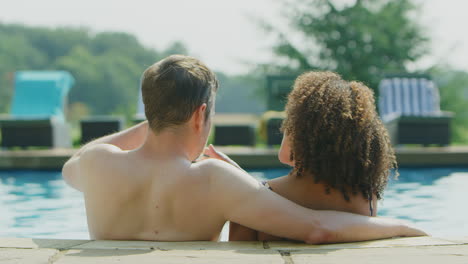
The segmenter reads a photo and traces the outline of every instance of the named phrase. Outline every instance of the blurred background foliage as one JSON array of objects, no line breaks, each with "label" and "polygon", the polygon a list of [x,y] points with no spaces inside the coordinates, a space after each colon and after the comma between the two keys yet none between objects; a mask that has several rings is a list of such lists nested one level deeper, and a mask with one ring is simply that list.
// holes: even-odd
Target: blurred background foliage
[{"label": "blurred background foliage", "polygon": [[328,70],[340,73],[345,79],[364,81],[369,87],[376,88],[384,73],[407,72],[408,64],[416,61],[428,52],[429,40],[421,26],[415,20],[411,19],[411,14],[418,11],[418,7],[409,0],[358,0],[353,4],[338,8],[339,1],[319,0],[288,0],[284,2],[283,16],[286,23],[285,27],[276,27],[266,22],[260,22],[265,30],[276,37],[276,43],[273,47],[274,54],[280,59],[278,64],[273,64],[263,67],[273,72],[279,72],[296,73],[311,69]]},{"label": "blurred background foliage", "polygon": [[432,76],[434,80],[438,85],[441,97],[441,110],[450,111],[456,113],[452,122],[452,140],[453,144],[468,145],[468,72],[458,70],[454,69],[449,66],[445,66],[437,65],[428,70],[428,71]]},{"label": "blurred background foliage", "polygon": [[68,70],[76,79],[76,83],[69,95],[70,112],[71,116],[83,114],[122,114],[130,117],[135,113],[138,91],[139,80],[143,70],[158,60],[170,54],[177,53],[186,54],[187,50],[182,43],[174,43],[165,50],[159,51],[145,47],[131,34],[116,32],[104,32],[95,34],[85,28],[47,28],[0,24],[0,112],[7,112],[13,91],[13,82],[14,72],[20,70]]},{"label": "blurred background foliage", "polygon": [[272,24],[268,21],[260,21],[259,25],[277,40],[271,49],[275,55],[275,62],[258,65],[257,70],[266,74],[292,74],[296,75],[308,70],[329,70],[339,73],[346,80],[360,80],[374,90],[376,96],[378,96],[378,84],[385,74],[404,73],[430,73],[438,85],[441,95],[441,110],[454,112],[452,143],[458,144],[468,144],[468,77],[468,73],[443,65],[432,65],[428,67],[414,67],[419,60],[430,54],[431,39],[428,37],[427,30],[418,23],[417,18],[421,8],[410,0],[357,0],[352,4],[343,6],[342,1],[320,0],[283,0],[283,20],[285,21],[282,25]]},{"label": "blurred background foliage", "polygon": [[[337,0],[283,0],[281,26],[267,21],[254,22],[252,26],[260,27],[274,40],[271,48],[272,60],[267,63],[250,62],[253,66],[247,74],[232,76],[217,72],[221,85],[217,101],[216,112],[262,113],[266,108],[265,76],[269,74],[297,74],[309,70],[329,70],[337,72],[346,79],[362,81],[375,90],[380,79],[387,73],[420,72],[430,73],[440,88],[442,109],[455,112],[453,143],[468,144],[468,88],[468,73],[445,65],[431,65],[427,67],[414,67],[420,59],[429,54],[431,41],[426,33],[426,29],[419,24],[416,18],[420,8],[410,0],[359,0],[344,6]],[[140,76],[145,68],[169,54],[191,54],[183,43],[177,42],[161,50],[145,47],[131,34],[119,32],[103,32],[95,33],[86,28],[48,28],[6,24],[0,24],[0,113],[7,113],[13,91],[13,72],[20,70],[53,70],[57,69],[70,71],[76,79],[76,84],[70,92],[68,115],[71,120],[77,120],[87,115],[118,114],[131,118],[135,114]]]}]

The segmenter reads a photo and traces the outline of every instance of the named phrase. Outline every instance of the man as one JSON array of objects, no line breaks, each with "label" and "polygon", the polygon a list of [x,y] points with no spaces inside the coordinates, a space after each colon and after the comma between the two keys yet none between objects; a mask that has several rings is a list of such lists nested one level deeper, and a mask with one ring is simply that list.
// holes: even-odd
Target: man
[{"label": "man", "polygon": [[194,58],[175,55],[162,60],[148,68],[144,73],[142,84],[142,92],[147,121],[121,132],[98,139],[84,146],[64,165],[63,175],[68,184],[84,193],[90,237],[94,239],[182,241],[199,240],[216,240],[225,222],[229,220],[260,231],[282,237],[313,243],[356,241],[399,236],[417,236],[426,234],[396,220],[366,217],[342,212],[310,210],[297,205],[267,189],[246,173],[223,161],[209,159],[194,163],[203,151],[210,131],[215,95],[218,85],[215,75],[203,64]]}]

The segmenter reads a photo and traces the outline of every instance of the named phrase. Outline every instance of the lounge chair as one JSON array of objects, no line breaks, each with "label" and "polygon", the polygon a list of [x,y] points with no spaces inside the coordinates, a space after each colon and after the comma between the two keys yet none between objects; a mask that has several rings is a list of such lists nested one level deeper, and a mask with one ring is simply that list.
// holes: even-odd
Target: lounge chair
[{"label": "lounge chair", "polygon": [[258,116],[254,114],[216,114],[213,119],[214,133],[214,144],[222,146],[233,145],[251,146],[255,146],[256,142],[256,136],[255,132],[258,121]]},{"label": "lounge chair", "polygon": [[63,71],[20,71],[15,73],[14,94],[11,106],[10,115],[0,117],[0,124],[2,135],[2,147],[12,147],[16,146],[21,147],[37,146],[46,147],[71,147],[71,139],[69,127],[65,120],[64,114],[64,110],[67,100],[67,95],[74,82],[74,78],[70,73]]},{"label": "lounge chair", "polygon": [[282,142],[283,136],[280,130],[282,124],[284,119],[285,119],[286,115],[284,111],[266,111],[261,117],[260,122],[260,126],[259,131],[261,138],[265,139],[267,145],[269,146],[280,145]]},{"label": "lounge chair", "polygon": [[124,127],[125,119],[123,116],[109,116],[105,115],[103,116],[92,116],[82,120],[80,120],[81,136],[81,144],[84,144],[93,140],[94,139],[117,132],[121,131]]},{"label": "lounge chair", "polygon": [[291,75],[271,75],[267,76],[266,85],[267,92],[268,110],[262,117],[261,129],[261,133],[266,139],[267,146],[280,145],[282,140],[283,135],[280,131],[280,128],[285,116],[284,112],[288,94],[291,92],[294,82],[297,76]]},{"label": "lounge chair", "polygon": [[394,145],[407,144],[418,144],[427,145],[434,144],[446,146],[450,144],[451,129],[450,124],[454,113],[440,111],[440,99],[438,90],[435,84],[428,75],[389,75],[380,82],[379,89],[379,105],[380,115],[389,132],[391,140]]}]

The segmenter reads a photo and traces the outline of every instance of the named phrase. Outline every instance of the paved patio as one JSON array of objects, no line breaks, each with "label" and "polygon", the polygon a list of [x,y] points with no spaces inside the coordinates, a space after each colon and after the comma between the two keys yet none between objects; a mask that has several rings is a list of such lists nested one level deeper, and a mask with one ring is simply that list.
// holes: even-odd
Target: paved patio
[{"label": "paved patio", "polygon": [[421,237],[417,238],[399,238],[367,242],[323,245],[318,246],[283,242],[159,242],[137,241],[104,241],[7,238],[0,239],[0,263],[156,263],[253,263],[257,264],[266,263],[398,263],[464,263],[468,263],[468,237],[462,238],[444,238]]}]

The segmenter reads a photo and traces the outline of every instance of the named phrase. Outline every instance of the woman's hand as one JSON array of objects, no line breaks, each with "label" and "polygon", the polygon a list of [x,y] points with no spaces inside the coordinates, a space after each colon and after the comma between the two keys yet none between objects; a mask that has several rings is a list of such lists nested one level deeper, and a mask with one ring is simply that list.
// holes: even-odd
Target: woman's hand
[{"label": "woman's hand", "polygon": [[243,170],[236,162],[231,159],[225,154],[215,149],[213,145],[211,143],[205,150],[203,154],[204,158],[213,158],[221,160],[226,162],[234,166],[239,169]]}]

